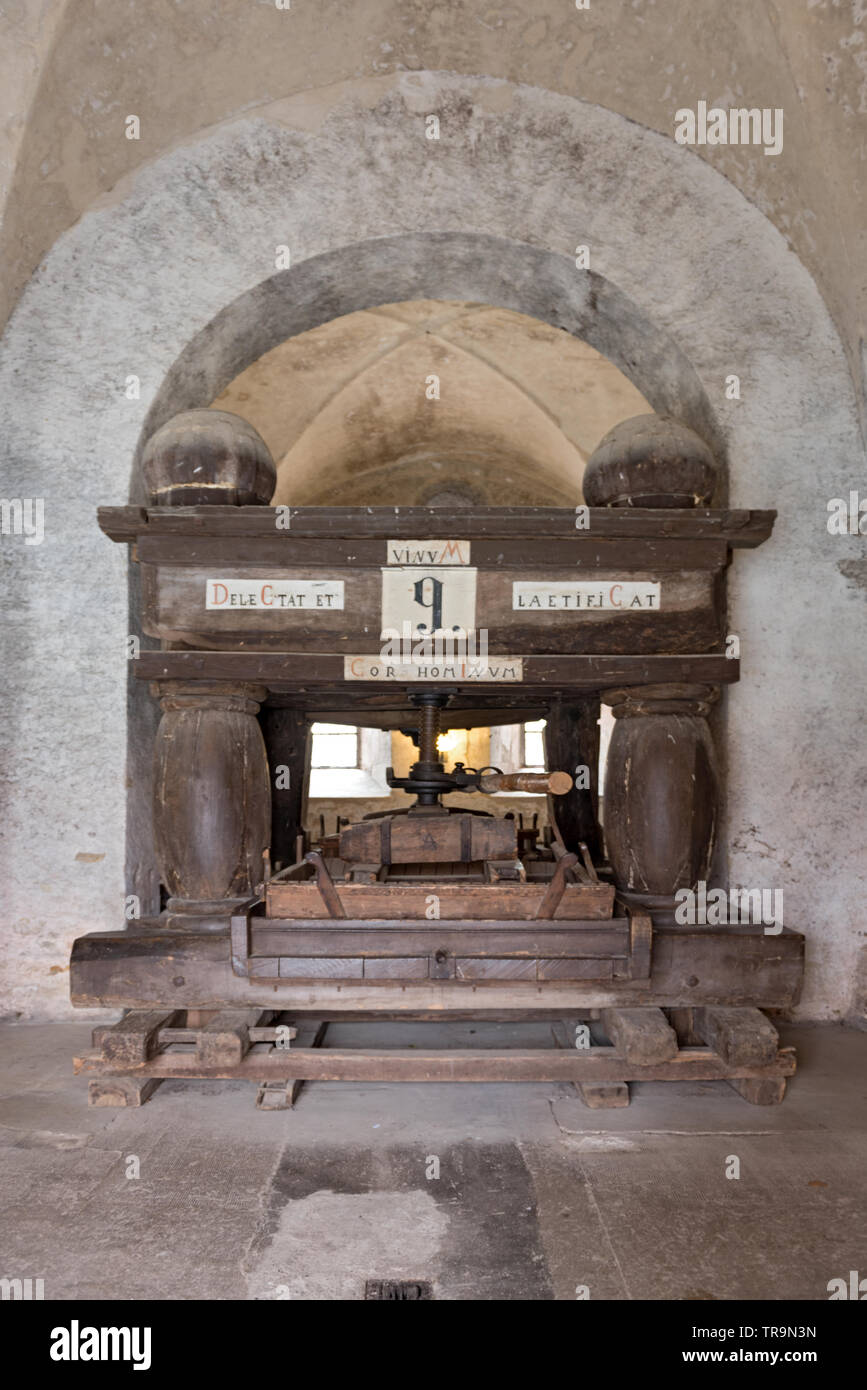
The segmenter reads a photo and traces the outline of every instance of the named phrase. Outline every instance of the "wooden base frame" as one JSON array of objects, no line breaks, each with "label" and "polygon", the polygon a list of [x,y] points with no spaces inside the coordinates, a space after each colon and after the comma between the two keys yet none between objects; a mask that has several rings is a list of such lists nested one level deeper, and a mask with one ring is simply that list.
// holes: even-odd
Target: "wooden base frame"
[{"label": "wooden base frame", "polygon": [[662,1009],[645,1007],[603,1010],[600,1023],[609,1040],[607,1046],[589,1041],[589,1030],[560,1022],[552,1026],[552,1047],[525,1049],[416,1049],[322,1048],[327,1024],[323,1019],[291,1023],[289,1015],[271,1010],[170,1011],[132,1010],[116,1025],[94,1029],[94,1049],[75,1060],[75,1071],[88,1077],[90,1105],[141,1106],[164,1079],[235,1079],[256,1082],[259,1109],[292,1108],[305,1081],[446,1082],[571,1082],[590,1108],[620,1107],[629,1103],[629,1082],[725,1080],[752,1104],[777,1104],[784,1098],[786,1079],[795,1072],[794,1050],[779,1047],[777,1033],[764,1014],[753,1008],[702,1008],[691,1012],[688,1026],[706,1045],[682,1045],[675,1028]]}]

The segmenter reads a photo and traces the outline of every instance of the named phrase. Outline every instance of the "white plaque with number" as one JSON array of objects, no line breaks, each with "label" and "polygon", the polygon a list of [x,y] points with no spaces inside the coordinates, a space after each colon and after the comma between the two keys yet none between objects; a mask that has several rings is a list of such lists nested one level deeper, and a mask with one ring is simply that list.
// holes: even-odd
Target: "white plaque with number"
[{"label": "white plaque with number", "polygon": [[476,569],[462,566],[439,567],[405,566],[384,568],[382,572],[382,630],[403,634],[405,624],[410,623],[410,636],[430,637],[443,632],[472,632],[475,628],[476,592]]}]

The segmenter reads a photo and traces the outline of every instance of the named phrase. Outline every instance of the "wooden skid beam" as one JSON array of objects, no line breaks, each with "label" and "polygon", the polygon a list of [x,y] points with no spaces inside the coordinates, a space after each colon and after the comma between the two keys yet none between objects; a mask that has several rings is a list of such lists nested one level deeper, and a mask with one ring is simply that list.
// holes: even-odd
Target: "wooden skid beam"
[{"label": "wooden skid beam", "polygon": [[119,1067],[107,1062],[95,1051],[74,1060],[76,1073],[99,1075],[125,1072],[139,1077],[267,1080],[400,1081],[578,1081],[587,1082],[753,1080],[777,1079],[793,1074],[796,1066],[793,1049],[781,1049],[771,1065],[731,1068],[709,1049],[683,1049],[670,1061],[646,1065],[630,1063],[612,1048],[566,1049],[455,1050],[339,1049],[295,1048],[283,1052],[256,1044],[240,1061],[203,1064],[192,1055],[163,1053],[138,1066]]}]

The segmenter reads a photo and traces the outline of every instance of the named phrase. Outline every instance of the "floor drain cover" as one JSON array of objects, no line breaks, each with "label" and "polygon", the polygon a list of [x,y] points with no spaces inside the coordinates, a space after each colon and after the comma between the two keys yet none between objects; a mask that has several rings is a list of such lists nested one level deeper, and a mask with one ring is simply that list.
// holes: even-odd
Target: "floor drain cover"
[{"label": "floor drain cover", "polygon": [[365,1300],[432,1300],[433,1296],[431,1283],[426,1281],[414,1281],[368,1280],[365,1286]]}]

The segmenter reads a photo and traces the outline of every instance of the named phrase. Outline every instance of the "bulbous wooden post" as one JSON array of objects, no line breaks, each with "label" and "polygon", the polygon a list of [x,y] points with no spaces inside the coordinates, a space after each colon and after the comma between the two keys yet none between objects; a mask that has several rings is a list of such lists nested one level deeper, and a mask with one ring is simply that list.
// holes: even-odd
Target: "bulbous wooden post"
[{"label": "bulbous wooden post", "polygon": [[190,920],[174,921],[170,925],[223,926],[237,905],[252,896],[263,877],[263,856],[270,843],[270,782],[265,746],[256,715],[267,692],[262,686],[209,682],[187,683],[159,682],[151,689],[159,696],[163,713],[155,744],[154,817],[155,846],[162,879],[169,892],[168,913]]},{"label": "bulbous wooden post", "polygon": [[718,818],[719,786],[715,753],[706,717],[719,692],[709,686],[661,685],[606,691],[601,699],[612,706],[615,720],[607,757],[604,797],[604,826],[606,845],[620,896],[649,910],[659,924],[673,922],[674,896],[678,889],[691,888],[708,876]]}]

